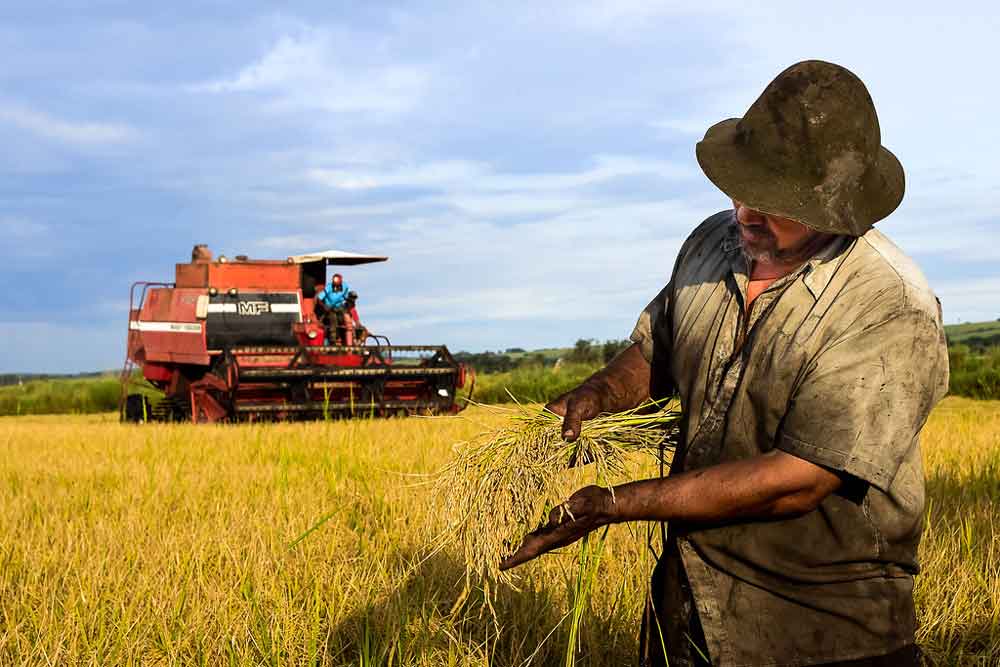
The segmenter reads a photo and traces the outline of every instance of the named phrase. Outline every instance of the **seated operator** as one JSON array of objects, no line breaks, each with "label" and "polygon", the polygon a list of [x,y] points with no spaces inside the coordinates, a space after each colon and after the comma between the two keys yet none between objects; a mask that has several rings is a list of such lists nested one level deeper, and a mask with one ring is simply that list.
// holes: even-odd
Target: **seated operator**
[{"label": "seated operator", "polygon": [[345,309],[351,320],[353,342],[349,344],[359,344],[363,345],[368,336],[368,331],[361,323],[356,306],[356,302],[358,298],[358,293],[352,290],[347,292],[347,297],[345,303]]}]

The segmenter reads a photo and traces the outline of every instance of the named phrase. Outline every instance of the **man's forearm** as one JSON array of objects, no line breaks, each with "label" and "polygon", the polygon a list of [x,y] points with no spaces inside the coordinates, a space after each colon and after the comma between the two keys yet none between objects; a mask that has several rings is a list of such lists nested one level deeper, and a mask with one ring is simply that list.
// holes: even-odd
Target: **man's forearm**
[{"label": "man's forearm", "polygon": [[581,385],[550,402],[546,407],[556,414],[564,417],[563,437],[572,443],[579,436],[583,421],[591,419],[604,412],[618,412],[639,406],[650,394],[651,365],[646,361],[638,345],[633,344],[617,356],[602,369],[588,378]]},{"label": "man's forearm", "polygon": [[766,519],[801,515],[813,509],[840,485],[840,478],[834,473],[809,462],[777,450],[768,454],[741,461],[729,462],[660,479],[651,479],[634,482],[615,487],[615,500],[610,509],[610,522],[642,520],[712,523],[751,518]]},{"label": "man's forearm", "polygon": [[585,381],[584,385],[590,386],[599,392],[602,398],[602,409],[606,412],[617,412],[634,408],[649,398],[651,367],[643,356],[639,345],[633,344],[614,358],[603,368]]},{"label": "man's forearm", "polygon": [[802,515],[815,509],[821,501],[840,486],[842,480],[836,473],[782,451],[775,450],[767,454],[740,461],[729,462],[660,479],[643,480],[615,487],[614,496],[605,488],[594,485],[579,489],[565,503],[566,512],[554,510],[550,513],[549,522],[526,536],[519,549],[502,563],[501,569],[510,569],[557,548],[570,544],[603,525],[636,520],[670,521],[685,524],[710,524],[738,520],[758,520]]}]

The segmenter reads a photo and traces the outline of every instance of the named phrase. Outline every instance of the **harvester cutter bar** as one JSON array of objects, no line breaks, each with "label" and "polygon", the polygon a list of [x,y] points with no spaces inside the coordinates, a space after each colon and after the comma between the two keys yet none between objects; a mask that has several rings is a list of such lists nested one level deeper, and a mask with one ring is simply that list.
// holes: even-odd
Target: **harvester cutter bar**
[{"label": "harvester cutter bar", "polygon": [[283,347],[268,346],[264,347],[245,347],[233,348],[229,351],[234,355],[293,355],[303,350],[311,354],[362,354],[366,352],[439,352],[443,350],[444,346],[404,345],[380,346],[367,345],[365,346],[312,346],[304,348],[291,346]]},{"label": "harvester cutter bar", "polygon": [[330,402],[315,401],[310,402],[291,404],[241,404],[234,407],[237,413],[299,412],[318,412],[346,410],[363,413],[369,408],[396,410],[401,409],[440,409],[448,407],[437,402],[431,401],[387,401],[371,403],[365,402]]},{"label": "harvester cutter bar", "polygon": [[290,378],[321,378],[416,377],[435,375],[448,375],[457,373],[457,369],[450,367],[367,367],[345,368],[275,368],[247,369],[240,372],[241,381],[265,378],[271,379]]}]

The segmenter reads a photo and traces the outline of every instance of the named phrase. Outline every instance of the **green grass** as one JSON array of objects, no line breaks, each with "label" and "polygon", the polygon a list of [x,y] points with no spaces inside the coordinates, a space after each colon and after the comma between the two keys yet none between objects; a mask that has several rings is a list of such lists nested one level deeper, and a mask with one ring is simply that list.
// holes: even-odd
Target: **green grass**
[{"label": "green grass", "polygon": [[519,401],[544,403],[577,386],[601,366],[594,364],[561,364],[554,367],[544,366],[527,366],[507,372],[481,375],[477,376],[474,398],[477,402],[491,404],[511,402],[511,394]]},{"label": "green grass", "polygon": [[[634,664],[641,609],[652,564],[643,526],[612,526],[599,560],[585,578],[593,588],[575,638],[567,616],[580,589],[578,548],[548,556],[519,569],[519,590],[502,589],[496,598],[497,623],[481,613],[482,591],[465,589],[463,556],[451,548],[430,555],[440,511],[424,478],[451,458],[453,444],[499,424],[491,412],[474,407],[459,417],[232,426],[120,425],[114,415],[0,418],[0,665],[379,665],[437,667],[456,665],[519,665],[534,654],[532,665],[565,665],[565,649],[573,640],[580,648],[578,666]],[[935,410],[925,430],[922,444],[928,481],[928,523],[920,551],[922,570],[916,585],[921,644],[938,665],[1000,665],[1000,520],[994,507],[1000,494],[1000,403],[950,398]],[[292,548],[295,540],[326,516],[330,518]]]},{"label": "green grass", "polygon": [[120,384],[117,376],[102,376],[97,378],[32,380],[20,385],[12,385],[0,387],[0,415],[19,415],[65,413],[90,414],[117,410],[120,393]]},{"label": "green grass", "polygon": [[980,399],[1000,399],[1000,347],[993,347],[979,352],[964,344],[949,347],[950,367],[950,389],[951,394]]}]

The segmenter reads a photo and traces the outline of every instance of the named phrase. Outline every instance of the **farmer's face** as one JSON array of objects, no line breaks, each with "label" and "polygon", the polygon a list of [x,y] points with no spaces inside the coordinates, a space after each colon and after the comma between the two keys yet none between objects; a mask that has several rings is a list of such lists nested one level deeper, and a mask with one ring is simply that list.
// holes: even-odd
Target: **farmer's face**
[{"label": "farmer's face", "polygon": [[338,277],[334,277],[332,280],[332,284],[335,290],[338,291],[343,288],[342,287],[342,279]]},{"label": "farmer's face", "polygon": [[802,254],[822,234],[794,220],[760,212],[750,208],[733,199],[736,220],[739,226],[741,246],[745,255],[752,261],[768,263],[796,261],[806,259]]}]

